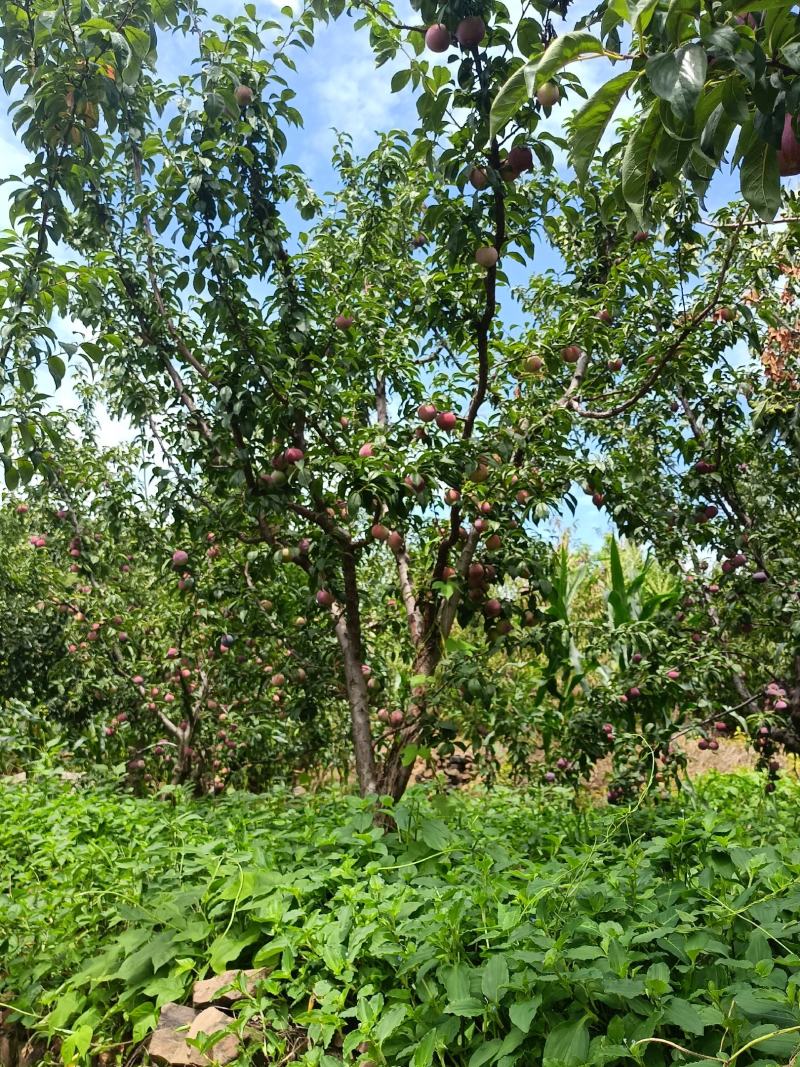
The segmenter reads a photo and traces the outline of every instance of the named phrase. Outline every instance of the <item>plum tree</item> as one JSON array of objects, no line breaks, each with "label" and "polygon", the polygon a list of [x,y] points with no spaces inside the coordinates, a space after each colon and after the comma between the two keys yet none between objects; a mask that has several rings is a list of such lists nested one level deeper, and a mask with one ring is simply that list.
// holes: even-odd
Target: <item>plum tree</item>
[{"label": "plum tree", "polygon": [[[764,485],[767,461],[782,468],[794,374],[780,262],[791,263],[797,237],[791,225],[774,239],[757,224],[780,207],[778,148],[796,79],[791,48],[767,62],[767,38],[790,41],[797,15],[786,10],[752,32],[720,5],[702,17],[682,7],[666,20],[637,14],[641,55],[620,52],[622,14],[600,6],[588,29],[556,33],[551,6],[541,1],[515,37],[505,7],[420,9],[421,25],[406,25],[385,5],[357,5],[380,64],[415,43],[392,85],[415,92],[420,129],[384,137],[362,158],[341,138],[333,157],[338,187],[329,202],[316,195],[295,165],[288,135],[299,120],[289,92],[275,91],[275,65],[291,46],[313,47],[315,25],[338,10],[306,8],[280,30],[249,10],[235,18],[216,16],[213,35],[193,34],[207,16],[193,4],[111,0],[101,22],[49,0],[33,0],[26,20],[3,8],[4,64],[27,162],[11,203],[15,231],[2,258],[3,466],[11,492],[51,467],[52,418],[39,384],[46,369],[57,383],[77,355],[93,364],[112,409],[132,421],[151,460],[166,468],[152,490],[179,515],[206,513],[219,540],[174,564],[175,596],[202,596],[201,572],[223,566],[229,543],[256,556],[239,582],[257,604],[271,598],[274,568],[305,588],[292,614],[327,628],[329,661],[347,697],[361,792],[401,795],[411,772],[409,753],[441,742],[438,682],[458,658],[458,630],[478,634],[489,654],[516,642],[557,643],[558,609],[539,627],[535,598],[549,590],[548,569],[535,561],[540,525],[560,506],[573,506],[573,484],[588,484],[619,531],[649,539],[676,568],[694,551],[745,551],[752,564],[732,572],[753,610],[775,595],[787,612],[792,590],[772,565],[788,542],[782,512],[766,520],[762,503],[744,504],[743,476],[731,463],[750,463],[761,427],[774,419],[774,442],[754,464]],[[553,172],[553,148],[568,144],[539,125],[556,76],[562,100],[578,86],[572,60],[609,55],[624,67],[575,118],[571,150],[579,182]],[[754,209],[701,213],[699,200],[737,125],[744,199]],[[160,34],[184,30],[197,58],[169,85],[152,75]],[[723,655],[705,588],[681,625],[680,641]],[[591,167],[610,115],[627,90],[640,95],[645,110]],[[615,713],[641,719],[660,697],[635,677],[619,677]],[[548,242],[560,269],[515,281],[513,301],[505,264],[530,270],[537,241]],[[727,353],[739,340],[765,358],[730,371]],[[82,538],[67,549],[77,576],[98,550]],[[459,63],[431,68],[421,49],[448,50],[456,37]],[[390,697],[400,718],[388,734],[375,721]],[[53,318],[81,326],[76,340],[63,343]],[[212,661],[237,662],[237,646],[218,643]],[[286,208],[305,221],[302,241],[293,239]],[[235,91],[246,83],[259,105],[242,109]],[[518,373],[532,350],[542,362],[535,375]],[[419,409],[426,403],[446,422],[435,430]],[[759,410],[742,402],[741,384],[766,403]],[[392,654],[374,658],[382,634],[392,634]],[[137,631],[125,616],[126,653],[136,647]],[[736,321],[714,320],[719,307],[737,307]],[[702,477],[692,463],[708,454],[714,466]],[[709,67],[700,34],[720,53]],[[74,78],[75,40],[86,66]],[[118,82],[105,74],[110,61],[125,75]],[[614,329],[596,314],[613,306]],[[760,303],[744,300],[757,283]],[[270,695],[281,706],[284,683]]]},{"label": "plum tree", "polygon": [[[319,636],[316,623],[293,633],[290,621],[309,600],[305,586],[280,582],[272,599],[256,598],[255,589],[274,570],[270,557],[237,540],[211,534],[218,551],[210,556],[195,552],[195,583],[189,588],[173,572],[168,546],[176,531],[140,495],[139,473],[130,450],[100,450],[91,423],[76,418],[85,440],[79,447],[64,427],[58,459],[45,463],[45,478],[32,481],[25,510],[0,507],[0,525],[9,525],[6,545],[28,546],[25,529],[31,522],[48,530],[46,552],[9,557],[11,581],[3,587],[3,606],[9,629],[3,648],[17,663],[4,674],[0,699],[35,700],[61,728],[68,743],[81,740],[76,752],[89,751],[94,760],[126,758],[130,770],[144,771],[137,784],[190,781],[201,791],[222,789],[230,782],[257,788],[267,781],[316,765],[319,751],[325,750],[329,760],[340,766],[343,712],[325,647],[310,653]],[[296,664],[276,703],[264,695],[275,663],[289,661]],[[185,541],[205,542],[208,513],[180,516]],[[87,546],[74,573],[63,566],[75,539]],[[16,587],[28,600],[17,602],[5,592]],[[22,683],[24,673],[37,684]],[[314,661],[314,675],[304,667]],[[228,632],[233,620],[238,633]]]}]

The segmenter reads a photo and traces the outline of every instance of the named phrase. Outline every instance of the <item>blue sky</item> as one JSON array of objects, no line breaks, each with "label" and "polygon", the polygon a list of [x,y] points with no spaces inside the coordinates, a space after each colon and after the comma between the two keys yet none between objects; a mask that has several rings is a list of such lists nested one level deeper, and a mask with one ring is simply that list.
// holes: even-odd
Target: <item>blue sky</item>
[{"label": "blue sky", "polygon": [[[393,67],[388,64],[376,70],[366,31],[355,32],[352,19],[346,16],[333,23],[317,27],[315,48],[293,53],[298,68],[291,85],[297,91],[296,105],[304,117],[305,129],[290,131],[286,158],[300,165],[319,193],[334,188],[334,177],[329,162],[337,130],[349,133],[357,152],[367,152],[374,146],[378,133],[393,128],[413,128],[416,124],[416,111],[411,88],[392,95],[389,88]],[[603,516],[582,493],[578,493],[578,510],[573,520],[566,514],[565,521],[581,539],[594,544],[609,530]],[[159,46],[159,68],[165,79],[188,68],[194,43],[179,36],[162,36]],[[20,172],[26,158],[15,139],[7,119],[0,119],[0,142],[4,174]],[[609,76],[611,66],[600,60],[580,64],[581,79],[590,93]],[[128,437],[130,431],[101,412],[102,438],[107,444]],[[729,176],[721,173],[713,185],[711,204],[723,202],[735,193],[735,184]],[[208,0],[209,11],[232,15],[240,12],[243,0]],[[578,0],[570,10],[569,23],[558,27],[566,29],[595,5],[589,0]],[[559,131],[570,110],[569,103],[554,108],[548,126]],[[278,17],[282,4],[258,0],[258,14],[263,17]],[[69,406],[75,397],[67,381],[54,401]],[[0,227],[7,224],[5,187],[0,187]],[[554,264],[545,254],[537,262],[537,270]],[[557,168],[566,173],[566,159],[556,159]],[[631,114],[631,105],[625,101],[619,114]],[[446,63],[446,57],[427,57]],[[509,4],[513,14],[517,0]],[[407,21],[418,21],[413,15]]]}]

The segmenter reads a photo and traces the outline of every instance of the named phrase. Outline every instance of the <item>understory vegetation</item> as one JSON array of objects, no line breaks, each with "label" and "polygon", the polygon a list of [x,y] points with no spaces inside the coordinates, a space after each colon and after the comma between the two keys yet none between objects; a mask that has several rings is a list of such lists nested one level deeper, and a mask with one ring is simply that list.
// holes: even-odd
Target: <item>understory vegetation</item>
[{"label": "understory vegetation", "polygon": [[[786,0],[382,0],[209,1],[189,0],[0,0],[1,146],[15,173],[0,178],[0,576],[0,1067],[181,1067],[252,1062],[257,1067],[800,1067],[800,405],[800,9]],[[728,767],[745,751],[751,770],[693,776],[691,755]],[[218,1009],[207,985],[230,978],[241,995]],[[362,130],[324,131],[332,108]],[[391,118],[393,130],[369,131],[374,113]]]},{"label": "understory vegetation", "polygon": [[768,797],[755,774],[711,775],[667,802],[624,809],[576,806],[566,789],[441,795],[412,788],[394,809],[392,830],[375,827],[371,802],[333,791],[297,796],[282,790],[259,795],[231,792],[210,803],[176,790],[167,802],[123,795],[114,784],[75,788],[50,777],[0,789],[0,999],[16,1019],[59,1041],[65,1063],[89,1049],[127,1057],[155,1024],[162,1003],[187,999],[195,979],[235,966],[264,967],[269,971],[253,995],[238,1001],[236,1028],[251,1027],[243,1056],[266,1062],[427,1064],[577,1067],[584,1064],[736,1062],[764,1067],[786,1063],[798,1041],[800,965],[800,786],[788,778]]}]

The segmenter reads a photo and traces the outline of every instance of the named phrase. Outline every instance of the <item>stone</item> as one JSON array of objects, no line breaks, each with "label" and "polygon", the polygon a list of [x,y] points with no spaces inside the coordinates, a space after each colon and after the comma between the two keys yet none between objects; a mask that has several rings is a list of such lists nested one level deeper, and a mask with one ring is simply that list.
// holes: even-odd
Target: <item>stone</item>
[{"label": "stone", "polygon": [[10,785],[26,783],[27,777],[27,773],[24,771],[20,771],[15,773],[3,776],[3,782]]},{"label": "stone", "polygon": [[164,1028],[155,1030],[150,1038],[149,1049],[149,1056],[152,1061],[178,1067],[188,1067],[194,1063],[193,1055],[197,1052],[188,1045],[184,1037],[173,1030]]},{"label": "stone", "polygon": [[[202,1036],[209,1037],[228,1027],[233,1020],[231,1016],[215,1007],[208,1007],[198,1012],[189,1006],[168,1003],[162,1007],[157,1028],[150,1037],[149,1054],[152,1060],[173,1067],[209,1067],[213,1064],[226,1064],[235,1059],[239,1053],[240,1041],[239,1036],[230,1032],[213,1045],[206,1054],[188,1042]],[[261,975],[261,971],[243,973]],[[238,972],[226,972],[234,975]]]},{"label": "stone", "polygon": [[[231,1017],[215,1007],[208,1007],[199,1013],[191,1024],[187,1033],[187,1037],[194,1038],[201,1036],[211,1036],[228,1027],[232,1021]],[[211,1063],[226,1064],[238,1056],[240,1041],[238,1035],[229,1032],[210,1049],[207,1056],[195,1048],[194,1052],[197,1058],[194,1062],[201,1064]]]},{"label": "stone", "polygon": [[187,1067],[197,1062],[200,1055],[197,1050],[190,1047],[186,1041],[186,1029],[178,1032],[182,1028],[187,1028],[195,1019],[197,1014],[191,1007],[179,1005],[175,1003],[167,1003],[162,1007],[157,1028],[151,1036],[149,1046],[150,1059],[166,1064]]},{"label": "stone", "polygon": [[258,983],[264,979],[268,973],[267,968],[256,968],[241,970],[229,970],[207,979],[195,983],[193,989],[192,1000],[194,1007],[201,1007],[206,1006],[216,1001],[229,1005],[242,998],[243,994],[239,989],[233,988],[223,992],[226,988],[237,982],[239,975],[245,975],[244,985],[248,993],[253,993]]},{"label": "stone", "polygon": [[197,1013],[189,1005],[182,1005],[172,1002],[163,1005],[160,1012],[158,1027],[159,1029],[164,1028],[177,1029],[183,1027],[188,1027],[194,1020]]}]

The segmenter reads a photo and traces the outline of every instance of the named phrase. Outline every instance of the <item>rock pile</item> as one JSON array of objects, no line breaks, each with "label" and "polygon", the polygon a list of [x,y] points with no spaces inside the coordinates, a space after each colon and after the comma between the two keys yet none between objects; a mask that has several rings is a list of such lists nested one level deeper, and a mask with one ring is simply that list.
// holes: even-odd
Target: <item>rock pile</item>
[{"label": "rock pile", "polygon": [[[161,1010],[158,1026],[150,1038],[149,1053],[153,1061],[173,1067],[207,1067],[211,1064],[227,1064],[236,1058],[240,1049],[241,1039],[236,1033],[228,1032],[235,1018],[227,1009],[246,994],[242,990],[252,993],[267,974],[266,968],[237,971],[232,970],[194,984],[192,995],[192,1005],[165,1004]],[[190,1042],[198,1040],[204,1045],[209,1038],[222,1034],[205,1052]]]}]

